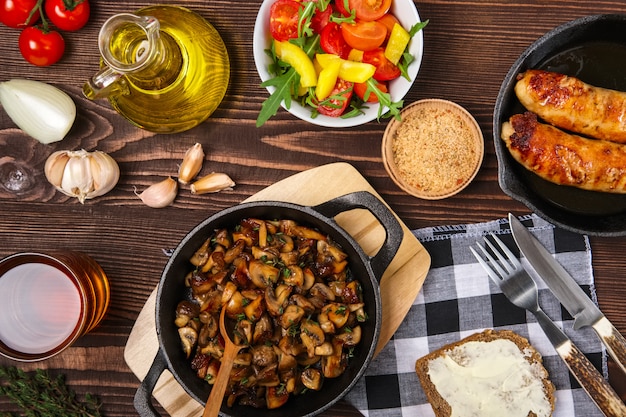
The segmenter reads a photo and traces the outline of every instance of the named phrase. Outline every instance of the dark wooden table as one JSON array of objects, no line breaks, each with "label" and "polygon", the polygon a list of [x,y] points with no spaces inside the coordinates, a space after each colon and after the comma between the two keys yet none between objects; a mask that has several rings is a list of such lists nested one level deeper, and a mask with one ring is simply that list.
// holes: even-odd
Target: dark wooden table
[{"label": "dark wooden table", "polygon": [[[0,26],[0,81],[21,77],[52,83],[72,94],[79,112],[72,132],[61,142],[44,146],[19,131],[4,112],[0,110],[0,174],[15,163],[33,183],[17,194],[0,185],[0,257],[19,251],[65,248],[81,249],[92,255],[107,272],[113,289],[109,312],[100,326],[59,356],[39,363],[23,364],[0,358],[0,366],[16,365],[27,370],[39,367],[65,374],[70,385],[80,394],[91,391],[101,399],[104,413],[109,417],[136,415],[132,401],[139,382],[124,362],[123,353],[128,335],[146,299],[158,282],[167,259],[161,249],[174,247],[191,228],[212,213],[238,203],[263,188],[297,172],[328,163],[343,161],[353,164],[379,192],[410,228],[485,221],[503,217],[510,211],[521,215],[529,209],[506,196],[499,187],[492,135],[492,111],[501,82],[512,63],[533,41],[557,25],[590,14],[624,12],[622,0],[591,2],[584,0],[535,0],[526,2],[422,0],[416,3],[422,19],[431,19],[424,33],[425,51],[421,69],[405,103],[424,98],[448,98],[467,108],[477,118],[486,139],[484,163],[475,181],[464,192],[443,201],[426,201],[410,197],[395,186],[385,172],[380,156],[380,141],[386,124],[374,122],[346,130],[322,128],[299,121],[283,110],[261,128],[255,128],[256,117],[267,94],[259,80],[252,57],[252,32],[260,1],[192,1],[178,2],[200,13],[218,29],[228,46],[233,75],[225,100],[208,121],[189,131],[174,135],[158,135],[135,128],[112,110],[106,101],[91,102],[81,96],[81,86],[98,68],[97,32],[104,21],[114,13],[134,10],[150,2],[92,1],[92,18],[82,31],[66,34],[67,52],[59,63],[47,68],[37,68],[23,61],[17,46],[18,31]],[[80,148],[109,152],[118,162],[122,172],[120,182],[112,192],[82,205],[54,190],[43,175],[44,160],[55,150]],[[196,142],[202,143],[208,156],[203,170],[227,172],[237,183],[235,190],[201,196],[182,191],[171,208],[149,209],[132,193],[135,187],[141,189],[175,172],[186,149]],[[626,244],[625,238],[591,238],[594,270],[600,307],[620,331],[626,334],[624,263]],[[612,385],[626,398],[626,378],[611,366]],[[341,402],[324,415],[356,416],[360,414]],[[0,399],[0,409],[13,409],[4,399]]]}]

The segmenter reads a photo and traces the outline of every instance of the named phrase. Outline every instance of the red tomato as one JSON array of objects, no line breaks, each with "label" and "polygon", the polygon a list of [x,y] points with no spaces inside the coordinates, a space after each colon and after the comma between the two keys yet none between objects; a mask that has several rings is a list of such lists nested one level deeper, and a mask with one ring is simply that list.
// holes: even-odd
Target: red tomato
[{"label": "red tomato", "polygon": [[320,39],[320,45],[324,52],[337,55],[346,60],[350,52],[351,48],[343,38],[340,26],[336,23],[331,21],[326,25],[321,34]]},{"label": "red tomato", "polygon": [[347,9],[346,6],[347,2],[348,4],[348,0],[336,0],[335,3],[335,7],[340,13],[342,16],[346,17],[350,16],[350,12],[348,11],[349,5]]},{"label": "red tomato", "polygon": [[[378,97],[374,93],[370,93],[366,100],[365,95],[367,88],[367,83],[354,83],[354,93],[365,102],[375,103],[379,102]],[[387,94],[388,89],[386,84],[381,82],[377,82],[378,89]]]},{"label": "red tomato", "polygon": [[315,33],[321,34],[321,33],[324,28],[329,22],[331,16],[333,12],[333,7],[329,4],[324,11],[317,10],[311,19],[311,27]]},{"label": "red tomato", "polygon": [[[335,86],[328,99],[324,100],[323,103],[318,105],[317,109],[320,114],[326,115],[332,117],[338,117],[342,115],[350,102],[353,92],[353,83],[338,78]],[[342,98],[332,98],[340,96]]]},{"label": "red tomato", "polygon": [[396,17],[392,14],[391,13],[387,13],[377,20],[377,22],[382,23],[387,28],[387,32],[386,39],[388,40],[389,37],[393,28],[396,23],[400,24],[400,23]]},{"label": "red tomato", "polygon": [[293,38],[297,38],[298,34],[298,22],[299,18],[298,13],[301,8],[301,4],[293,0],[278,0],[270,7],[270,32],[273,38],[278,41],[286,41]]},{"label": "red tomato", "polygon": [[46,16],[58,29],[68,31],[75,31],[80,29],[85,26],[90,16],[90,5],[88,0],[46,0],[44,6]]},{"label": "red tomato", "polygon": [[[350,9],[355,11],[357,19],[364,21],[373,21],[378,19],[388,12],[391,6],[392,0],[348,0]],[[341,1],[343,0],[336,0]]]},{"label": "red tomato", "polygon": [[56,31],[52,31],[44,32],[40,27],[34,26],[30,26],[22,31],[18,39],[18,43],[21,54],[28,62],[38,66],[48,66],[57,62],[63,55],[65,48],[65,43],[63,37]]},{"label": "red tomato", "polygon": [[38,9],[34,12],[32,18],[28,20],[30,14],[37,4],[37,0],[0,0],[0,22],[9,27],[16,28],[22,28],[32,25],[40,19],[40,13]]},{"label": "red tomato", "polygon": [[369,51],[377,48],[382,45],[385,40],[387,33],[386,27],[381,23],[375,21],[367,22],[359,22],[361,21],[353,23],[342,23],[341,26],[342,35],[344,39],[352,48],[364,51]]},{"label": "red tomato", "polygon": [[378,81],[388,81],[397,78],[401,75],[400,69],[385,57],[383,48],[378,48],[371,51],[364,51],[362,62],[374,65],[376,68],[373,78]]}]

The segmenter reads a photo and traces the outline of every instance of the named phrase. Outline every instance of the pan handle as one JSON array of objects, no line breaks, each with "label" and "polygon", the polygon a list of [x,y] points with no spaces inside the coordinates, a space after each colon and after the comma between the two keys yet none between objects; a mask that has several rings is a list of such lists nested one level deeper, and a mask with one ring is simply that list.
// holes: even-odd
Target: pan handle
[{"label": "pan handle", "polygon": [[395,256],[399,248],[404,236],[404,232],[400,224],[395,216],[387,206],[378,198],[372,194],[366,191],[357,191],[333,199],[318,205],[311,208],[329,218],[333,218],[338,214],[352,209],[361,208],[370,211],[381,224],[386,232],[385,240],[382,246],[376,254],[370,260],[370,264],[376,277],[379,282],[383,274]]},{"label": "pan handle", "polygon": [[134,397],[134,406],[139,415],[143,417],[161,417],[152,403],[152,394],[159,378],[167,367],[166,359],[160,347],[147,374],[141,383]]}]

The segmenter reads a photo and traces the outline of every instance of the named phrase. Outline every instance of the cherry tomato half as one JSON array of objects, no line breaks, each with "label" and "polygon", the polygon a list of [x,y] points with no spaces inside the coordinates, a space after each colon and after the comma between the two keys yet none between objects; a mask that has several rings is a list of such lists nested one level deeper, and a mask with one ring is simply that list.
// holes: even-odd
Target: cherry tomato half
[{"label": "cherry tomato half", "polygon": [[365,22],[358,21],[354,23],[342,23],[341,26],[342,35],[344,39],[352,48],[364,51],[369,51],[377,48],[381,46],[385,40],[387,33],[387,29],[383,24],[376,21]]},{"label": "cherry tomato half", "polygon": [[324,11],[317,10],[311,19],[311,27],[315,33],[321,34],[321,33],[324,28],[329,22],[334,9],[330,3]]},{"label": "cherry tomato half", "polygon": [[36,10],[30,20],[27,20],[31,12],[35,7],[37,3],[37,0],[0,0],[0,22],[9,27],[16,28],[22,28],[33,25],[39,20],[40,16],[39,10]]},{"label": "cherry tomato half", "polygon": [[298,34],[298,22],[299,18],[298,13],[301,8],[301,4],[293,0],[278,0],[270,7],[270,33],[275,40],[282,41],[286,41],[293,38],[297,38]]},{"label": "cherry tomato half", "polygon": [[[374,93],[370,93],[366,100],[365,95],[367,88],[367,83],[354,83],[354,93],[365,102],[374,103],[380,102],[378,98]],[[378,89],[387,94],[388,90],[387,85],[383,82],[376,82]]]},{"label": "cherry tomato half", "polygon": [[318,105],[317,109],[320,114],[326,115],[332,117],[339,117],[344,113],[351,99],[353,92],[353,83],[344,80],[339,77],[328,99],[326,99],[323,103]]},{"label": "cherry tomato half", "polygon": [[46,0],[44,6],[46,16],[58,29],[68,31],[75,31],[80,29],[85,26],[89,19],[90,15],[90,5],[88,0]]},{"label": "cherry tomato half", "polygon": [[320,45],[324,52],[337,55],[346,60],[352,48],[347,44],[343,37],[340,26],[336,23],[331,21],[325,27],[322,31],[320,38]]},{"label": "cherry tomato half", "polygon": [[392,0],[348,0],[350,9],[355,11],[356,18],[363,21],[373,21],[378,19],[388,12],[391,6]]},{"label": "cherry tomato half", "polygon": [[63,38],[58,31],[52,31],[44,32],[39,26],[30,26],[22,31],[18,39],[18,43],[21,54],[28,62],[38,66],[48,66],[57,62],[63,55],[65,48],[65,43]]},{"label": "cherry tomato half", "polygon": [[373,50],[364,52],[362,62],[374,65],[376,68],[373,78],[378,81],[388,81],[397,78],[401,75],[401,70],[385,57],[384,50],[383,48],[377,48]]},{"label": "cherry tomato half", "polygon": [[386,39],[388,40],[389,37],[393,28],[396,23],[400,24],[400,23],[396,17],[392,14],[391,13],[387,13],[377,20],[377,22],[381,23],[387,28],[387,32]]}]

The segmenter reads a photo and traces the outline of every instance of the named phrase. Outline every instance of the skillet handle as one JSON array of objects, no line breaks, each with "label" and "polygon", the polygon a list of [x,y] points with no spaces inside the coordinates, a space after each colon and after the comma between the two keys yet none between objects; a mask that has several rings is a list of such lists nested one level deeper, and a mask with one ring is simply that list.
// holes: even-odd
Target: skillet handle
[{"label": "skillet handle", "polygon": [[161,417],[152,403],[152,394],[159,378],[166,368],[167,367],[164,355],[160,347],[147,374],[141,383],[134,397],[134,406],[139,415],[143,417]]},{"label": "skillet handle", "polygon": [[404,236],[404,231],[395,216],[387,206],[378,198],[372,194],[366,191],[357,191],[336,198],[311,208],[316,211],[330,218],[334,218],[337,214],[353,209],[360,208],[370,211],[381,224],[386,232],[385,240],[382,246],[376,254],[370,260],[370,264],[376,277],[379,282],[383,274],[395,256],[399,248]]}]

